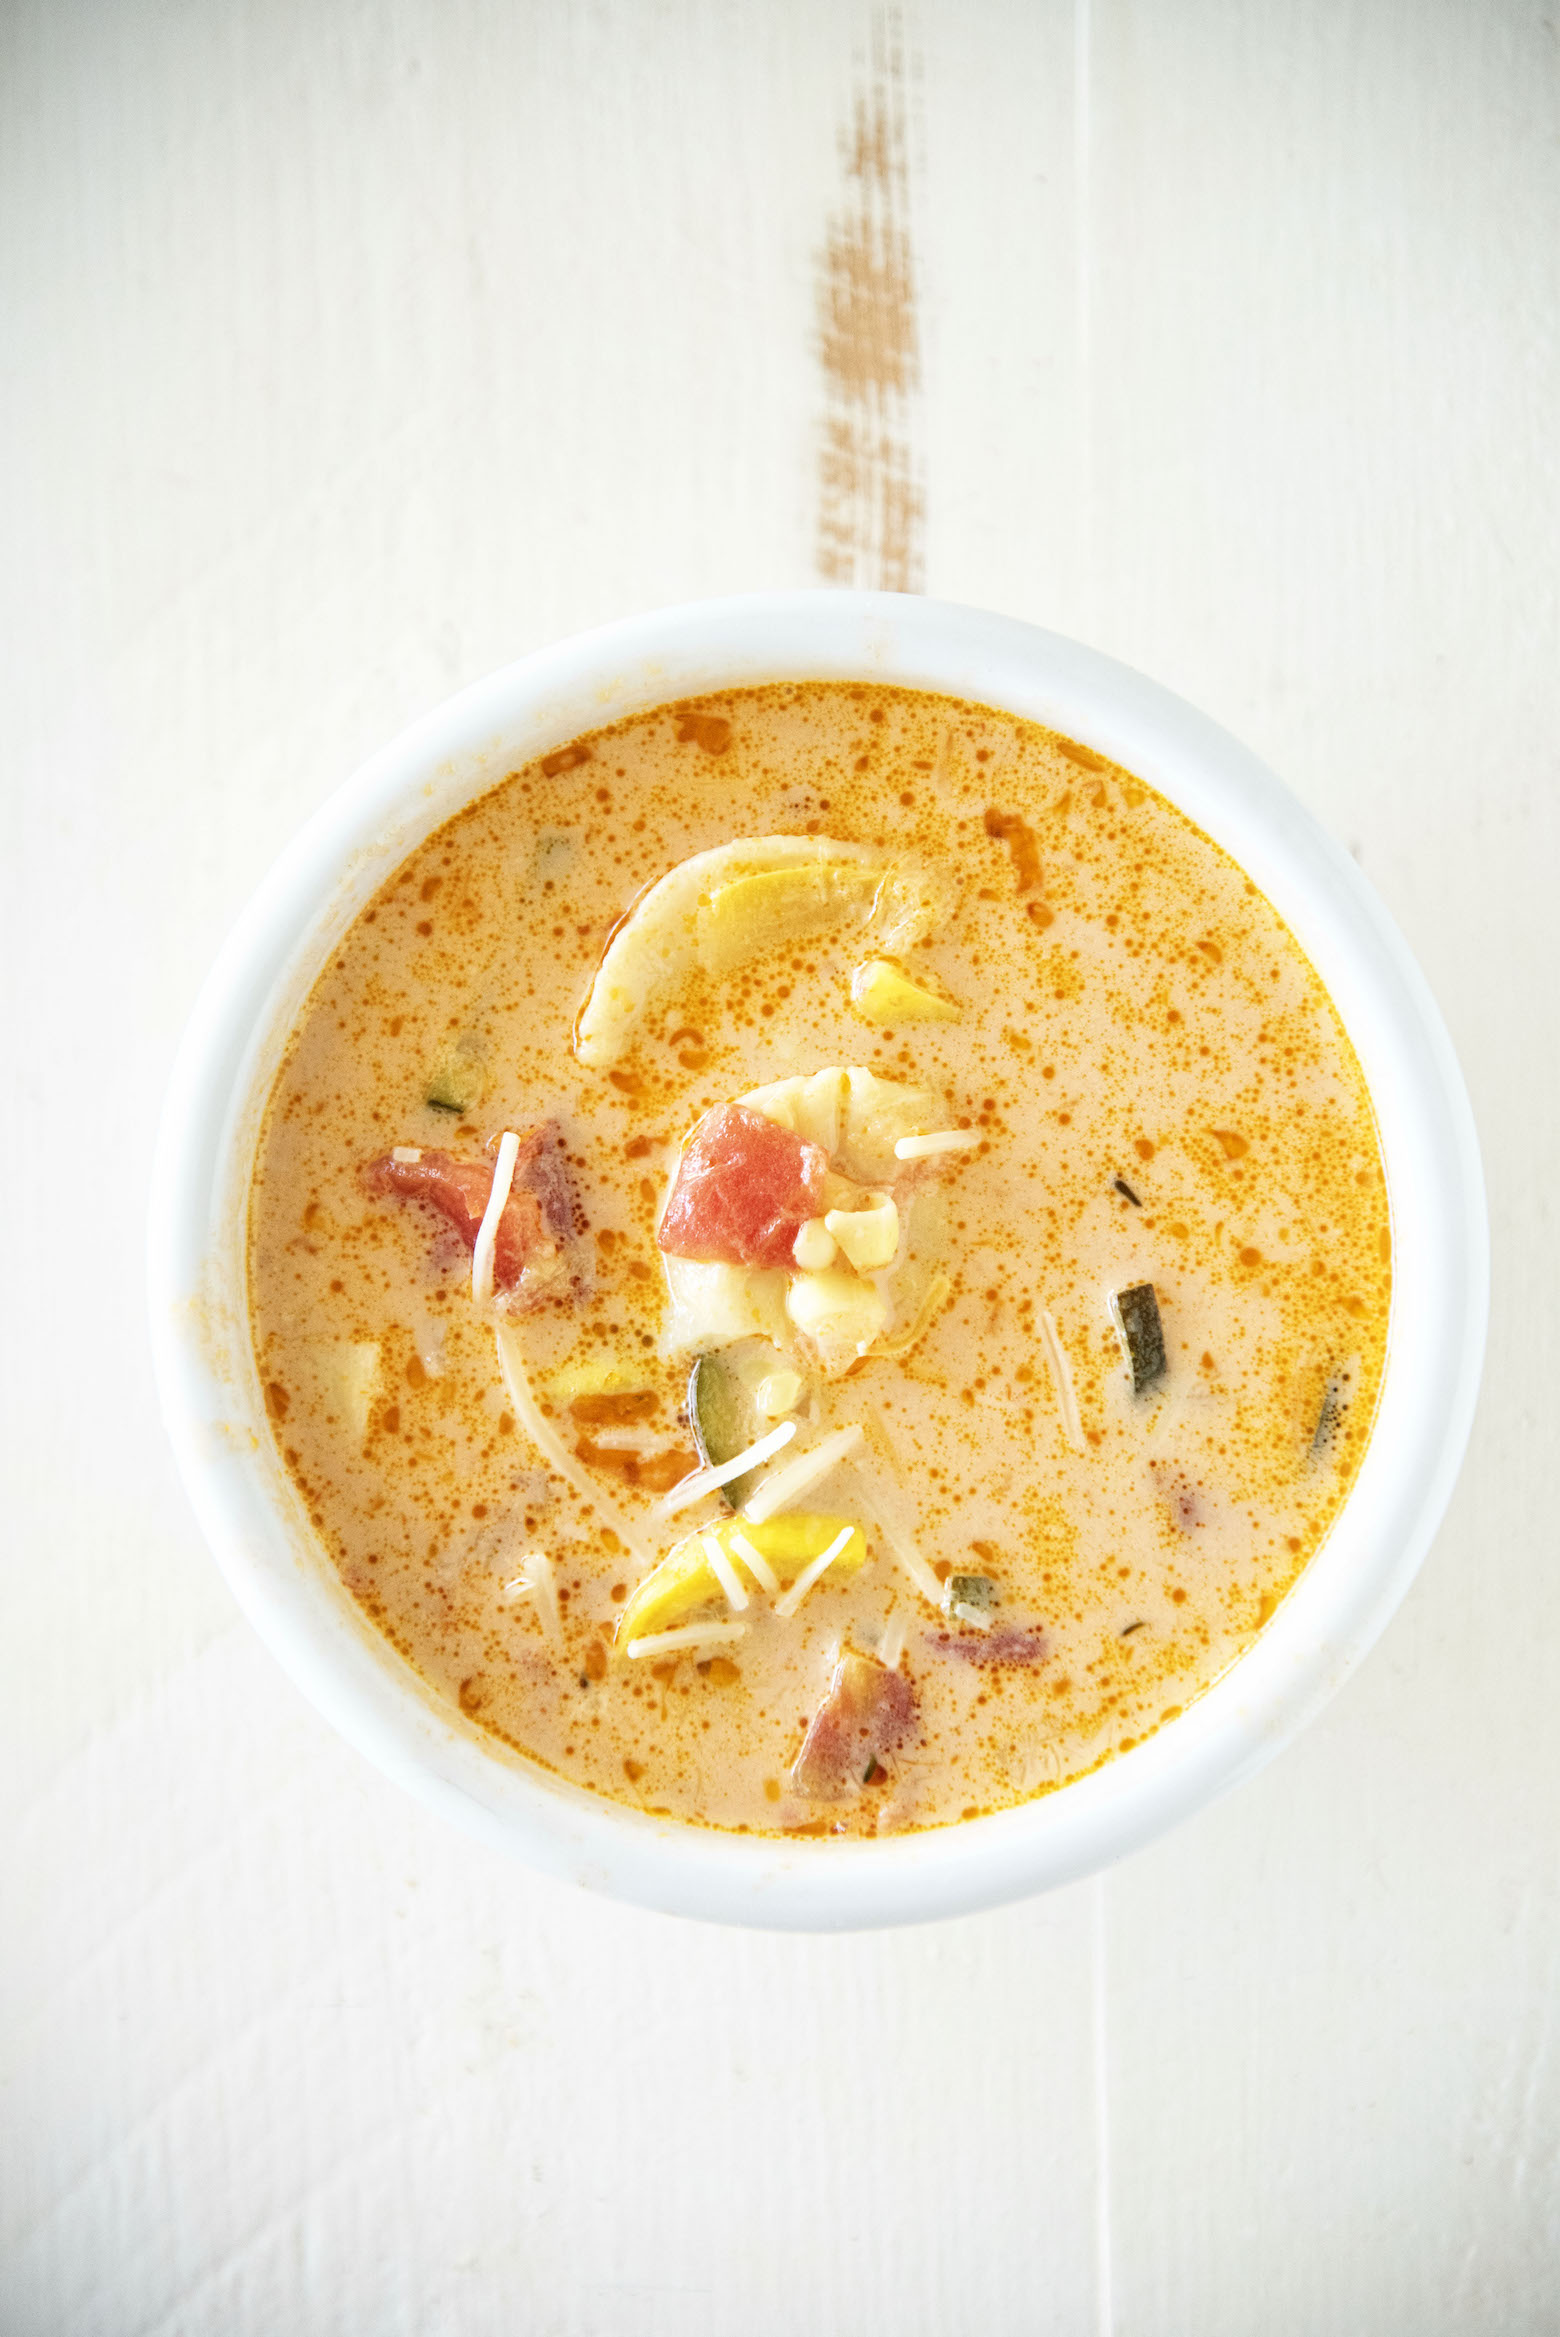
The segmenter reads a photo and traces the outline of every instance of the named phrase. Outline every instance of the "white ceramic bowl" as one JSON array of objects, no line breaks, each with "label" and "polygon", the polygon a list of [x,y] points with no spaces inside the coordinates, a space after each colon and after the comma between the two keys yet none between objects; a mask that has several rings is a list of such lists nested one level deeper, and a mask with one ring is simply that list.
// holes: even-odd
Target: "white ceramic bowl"
[{"label": "white ceramic bowl", "polygon": [[[1211,722],[1148,680],[1079,645],[995,615],[910,597],[815,591],[700,603],[610,627],[541,652],[461,693],[371,760],[320,810],[268,876],[219,958],[183,1043],[161,1131],[150,1238],[151,1317],[162,1405],[192,1503],[240,1604],[304,1693],[380,1768],[490,1841],[557,1875],[654,1907],[729,1922],[816,1929],[892,1924],[975,1909],[1056,1885],[1116,1859],[1253,1771],[1315,1714],[1375,1638],[1406,1591],[1448,1500],[1467,1437],[1480,1373],[1487,1300],[1487,1234],[1478,1151],[1462,1079],[1436,1009],[1407,949],[1350,860],[1255,759]],[[444,1707],[363,1619],[321,1551],[270,1440],[247,1329],[246,1195],[264,1104],[292,1025],[333,945],[379,884],[432,828],[516,766],[602,723],[689,693],[797,677],[865,678],[940,691],[1030,717],[1096,749],[1158,788],[1239,860],[1298,935],[1342,1012],[1373,1094],[1385,1158],[1395,1245],[1389,1354],[1378,1416],[1356,1486],[1324,1546],[1251,1650],[1185,1714],[1097,1772],[1026,1806],[935,1832],[857,1844],[753,1840],[660,1821],[589,1796],[508,1755]]]}]

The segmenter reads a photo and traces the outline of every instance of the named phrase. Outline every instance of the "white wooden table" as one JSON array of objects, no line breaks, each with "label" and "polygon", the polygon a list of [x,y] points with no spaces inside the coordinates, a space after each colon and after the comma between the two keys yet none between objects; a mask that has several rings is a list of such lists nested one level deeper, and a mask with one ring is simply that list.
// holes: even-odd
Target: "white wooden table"
[{"label": "white wooden table", "polygon": [[[1543,0],[904,0],[149,0],[14,0],[0,24],[0,266],[4,266],[6,1270],[0,2329],[9,2337],[695,2337],[1069,2331],[1198,2337],[1501,2337],[1560,2329],[1560,1657],[1555,880],[1560,849],[1560,48]],[[240,1623],[175,1485],[148,1384],[140,1263],[149,1145],[175,1037],[222,933],[279,846],[361,756],[466,679],[582,625],[687,596],[828,578],[896,584],[1002,608],[1094,641],[1196,700],[1260,751],[1355,851],[1420,953],[1464,1058],[1487,1149],[1498,1277],[1484,1404],[1456,1505],[1404,1613],[1323,1722],[1254,1784],[1098,1882],[979,1921],[842,1940],[728,1935],[622,1909],[531,1878],[422,1814],[334,1739]]]}]

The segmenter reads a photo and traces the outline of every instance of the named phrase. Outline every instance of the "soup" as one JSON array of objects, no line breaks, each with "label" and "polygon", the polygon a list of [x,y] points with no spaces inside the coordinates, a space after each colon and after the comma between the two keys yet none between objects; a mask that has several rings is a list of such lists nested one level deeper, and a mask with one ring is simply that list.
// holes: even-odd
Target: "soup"
[{"label": "soup", "polygon": [[424,841],[357,918],[314,987],[271,1095],[250,1200],[253,1344],[279,1451],[346,1589],[428,1686],[497,1743],[600,1795],[683,1821],[744,1832],[861,1836],[943,1825],[1056,1789],[1169,1722],[1247,1648],[1323,1539],[1360,1465],[1383,1369],[1391,1258],[1386,1191],[1367,1090],[1336,1011],[1292,935],[1240,868],[1152,788],[1067,739],[992,709],[892,687],[811,682],[735,691],[630,717],[516,771]]}]

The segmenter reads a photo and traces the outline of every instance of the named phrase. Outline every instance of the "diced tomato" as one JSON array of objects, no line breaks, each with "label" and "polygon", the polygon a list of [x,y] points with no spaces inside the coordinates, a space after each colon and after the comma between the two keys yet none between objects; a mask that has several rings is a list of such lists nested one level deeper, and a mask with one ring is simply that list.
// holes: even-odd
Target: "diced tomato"
[{"label": "diced tomato", "polygon": [[[494,1293],[524,1307],[572,1290],[577,1282],[570,1254],[574,1230],[574,1195],[557,1125],[549,1121],[523,1135],[509,1197],[497,1225],[494,1256]],[[407,1147],[366,1164],[363,1176],[372,1192],[420,1201],[453,1227],[469,1250],[474,1247],[491,1192],[494,1167],[492,1159],[463,1159],[444,1150]]]},{"label": "diced tomato", "polygon": [[986,1633],[973,1630],[958,1632],[941,1631],[929,1635],[929,1642],[941,1653],[949,1654],[979,1666],[1006,1665],[1025,1666],[1044,1660],[1049,1649],[1044,1633],[1039,1627],[1014,1624],[999,1624]]},{"label": "diced tomato", "polygon": [[790,1265],[795,1237],[803,1223],[820,1214],[828,1159],[823,1149],[746,1106],[734,1104],[717,1107],[701,1120],[686,1144],[657,1238],[663,1252],[700,1261],[767,1267]]},{"label": "diced tomato", "polygon": [[862,1784],[872,1765],[907,1741],[915,1725],[915,1694],[903,1674],[863,1655],[848,1651],[838,1662],[828,1694],[813,1718],[790,1776],[796,1792],[812,1800],[836,1800],[849,1796]]}]

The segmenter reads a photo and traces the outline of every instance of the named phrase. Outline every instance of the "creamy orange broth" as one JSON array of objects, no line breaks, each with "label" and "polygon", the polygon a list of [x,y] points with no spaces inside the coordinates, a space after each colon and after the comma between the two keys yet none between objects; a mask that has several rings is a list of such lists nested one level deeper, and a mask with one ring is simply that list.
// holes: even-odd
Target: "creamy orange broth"
[{"label": "creamy orange broth", "polygon": [[[1360,1463],[1381,1377],[1390,1284],[1388,1206],[1368,1095],[1336,1011],[1291,934],[1238,866],[1152,789],[1066,740],[991,709],[889,688],[813,683],[738,691],[633,717],[514,773],[424,842],[361,914],[316,985],[273,1093],[252,1189],[251,1292],[255,1349],[278,1444],[333,1562],[361,1608],[439,1695],[504,1744],[598,1794],[716,1828],[860,1834],[939,1825],[1048,1791],[1147,1736],[1208,1686],[1250,1643],[1323,1538]],[[651,1517],[655,1493],[695,1463],[684,1408],[689,1356],[665,1353],[666,1281],[654,1235],[681,1143],[700,1114],[765,1082],[839,1064],[933,1090],[936,1126],[974,1130],[980,1147],[916,1168],[944,1194],[947,1300],[908,1353],[807,1382],[795,1451],[843,1423],[865,1423],[868,1443],[800,1504],[865,1524],[868,1563],[849,1581],[826,1573],[788,1619],[755,1594],[742,1638],[634,1661],[615,1629],[652,1556],[728,1514],[718,1493],[671,1521]],[[689,855],[737,837],[820,834],[908,858],[947,889],[936,927],[902,962],[961,1006],[959,1020],[874,1028],[851,1007],[858,939],[830,932],[652,1000],[619,1061],[588,1069],[570,1036],[614,924],[646,886]],[[362,1166],[399,1144],[466,1153],[552,1116],[560,1123],[585,1227],[586,1295],[514,1317],[530,1380],[569,1453],[640,1534],[641,1558],[549,1467],[517,1422],[459,1243],[422,1208],[368,1194]],[[896,1659],[916,1698],[915,1734],[836,1801],[808,1801],[789,1773],[842,1648]],[[984,1637],[917,1591],[874,1520],[885,1520],[936,1572],[990,1578],[998,1624],[1044,1634],[1039,1661],[979,1662]],[[1145,1281],[1158,1293],[1169,1367],[1155,1391],[1133,1394],[1109,1295]],[[486,1093],[460,1118],[424,1102],[432,1071],[453,1050],[486,1068]],[[544,1392],[567,1368],[596,1363],[642,1392],[623,1411]],[[525,1552],[552,1558],[562,1643],[514,1583]],[[629,1416],[641,1450],[598,1433]]]}]

